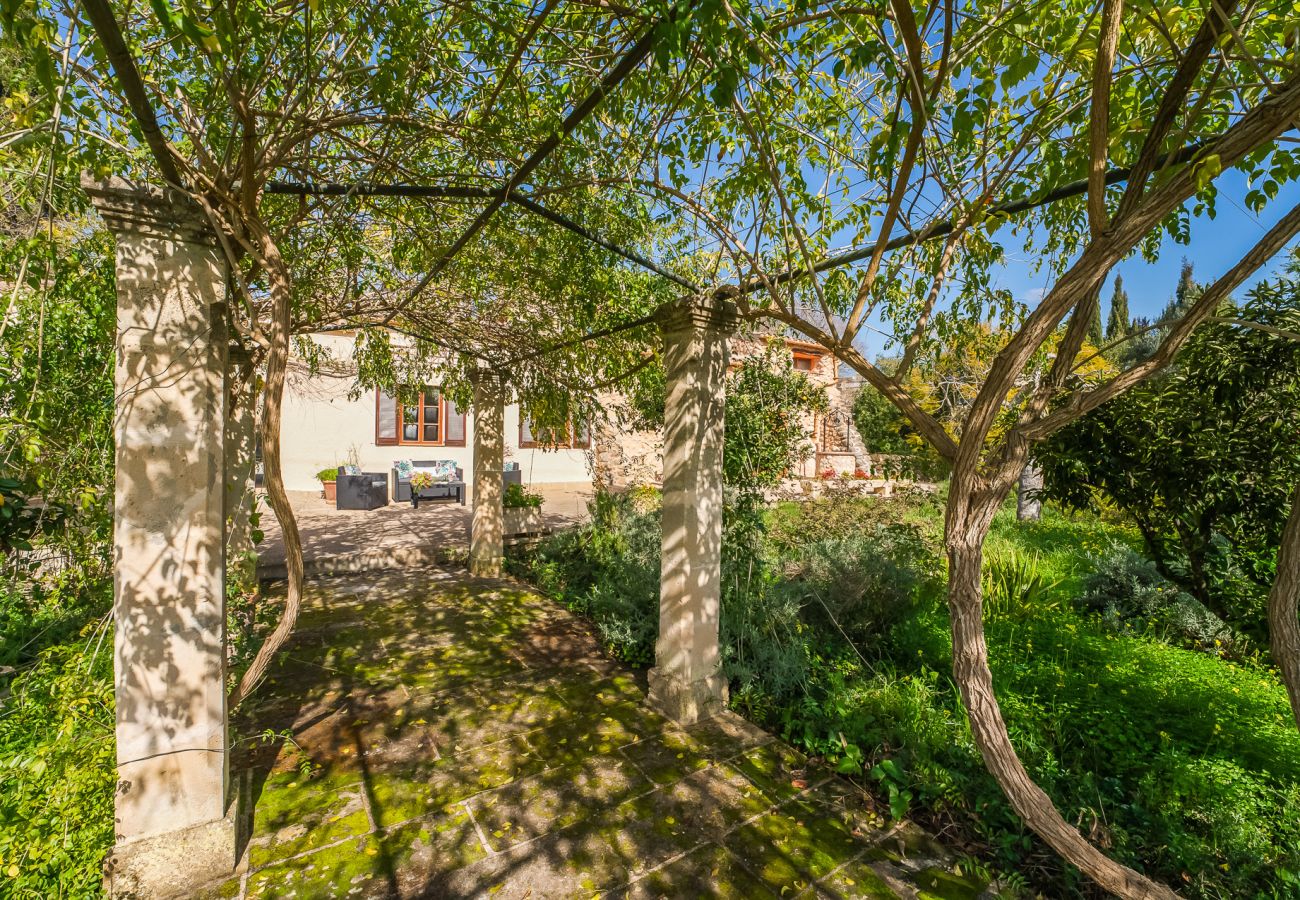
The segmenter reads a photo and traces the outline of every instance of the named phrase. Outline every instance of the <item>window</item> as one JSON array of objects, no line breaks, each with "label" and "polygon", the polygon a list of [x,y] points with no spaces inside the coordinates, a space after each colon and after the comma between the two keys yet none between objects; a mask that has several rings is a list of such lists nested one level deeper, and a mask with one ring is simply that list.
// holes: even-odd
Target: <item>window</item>
[{"label": "window", "polygon": [[452,400],[443,397],[437,388],[427,386],[412,398],[412,404],[402,404],[392,395],[378,391],[376,398],[376,445],[465,446],[465,415]]},{"label": "window", "polygon": [[571,420],[564,429],[535,428],[526,416],[520,415],[519,448],[556,449],[585,449],[590,447],[591,441],[589,428],[585,422],[579,420],[576,424]]},{"label": "window", "polygon": [[793,353],[793,368],[799,371],[810,372],[815,370],[820,360],[820,356],[816,354],[795,350]]}]

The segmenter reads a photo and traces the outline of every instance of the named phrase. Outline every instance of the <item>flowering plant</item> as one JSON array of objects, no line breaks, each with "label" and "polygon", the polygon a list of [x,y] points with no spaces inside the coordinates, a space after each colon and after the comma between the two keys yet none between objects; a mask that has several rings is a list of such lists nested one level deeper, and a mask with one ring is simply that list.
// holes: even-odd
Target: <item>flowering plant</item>
[{"label": "flowering plant", "polygon": [[426,471],[417,471],[412,473],[409,480],[412,489],[418,492],[430,488],[434,482],[433,475]]}]

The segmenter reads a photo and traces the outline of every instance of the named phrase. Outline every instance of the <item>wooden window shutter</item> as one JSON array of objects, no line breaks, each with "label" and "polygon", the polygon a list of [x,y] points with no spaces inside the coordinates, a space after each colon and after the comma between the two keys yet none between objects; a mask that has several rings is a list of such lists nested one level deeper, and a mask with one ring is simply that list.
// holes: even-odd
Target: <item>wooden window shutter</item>
[{"label": "wooden window shutter", "polygon": [[378,446],[396,445],[398,441],[398,406],[396,397],[377,389],[376,394],[376,419],[375,442]]}]

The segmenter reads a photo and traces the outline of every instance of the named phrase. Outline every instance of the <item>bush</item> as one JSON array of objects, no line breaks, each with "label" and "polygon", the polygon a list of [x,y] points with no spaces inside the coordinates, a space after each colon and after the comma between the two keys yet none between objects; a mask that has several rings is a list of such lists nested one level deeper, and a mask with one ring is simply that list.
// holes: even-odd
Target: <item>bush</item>
[{"label": "bush", "polygon": [[506,486],[503,496],[503,508],[541,508],[543,501],[542,494],[525,490],[519,483],[512,483]]},{"label": "bush", "polygon": [[[116,781],[112,673],[112,636],[108,614],[111,597],[110,585],[72,583],[43,593],[36,608],[42,619],[55,624],[59,640],[44,640],[44,648],[22,660],[5,687],[7,695],[0,721],[0,876],[6,897],[63,897],[99,895],[103,859],[113,840],[113,792]],[[31,598],[15,597],[14,585],[0,586],[0,602],[31,604]],[[6,640],[6,652],[12,660],[14,644]]]},{"label": "bush", "polygon": [[816,626],[829,626],[857,647],[869,643],[908,613],[924,587],[935,585],[927,573],[938,571],[938,561],[917,528],[905,524],[878,524],[865,531],[824,538],[807,545],[798,556],[799,566],[792,587],[808,597],[809,621]]},{"label": "bush", "polygon": [[1094,571],[1085,578],[1078,599],[1083,608],[1096,613],[1111,627],[1117,630],[1136,627],[1149,630],[1160,639],[1226,655],[1242,656],[1250,652],[1250,641],[1236,633],[1221,619],[1161,575],[1152,562],[1129,548],[1117,545],[1102,554],[1091,556]]}]

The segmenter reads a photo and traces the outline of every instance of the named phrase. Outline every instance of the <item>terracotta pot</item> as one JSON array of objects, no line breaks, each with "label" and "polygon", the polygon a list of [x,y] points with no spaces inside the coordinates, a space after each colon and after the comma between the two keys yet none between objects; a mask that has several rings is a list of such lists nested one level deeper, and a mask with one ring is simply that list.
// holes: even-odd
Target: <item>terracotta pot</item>
[{"label": "terracotta pot", "polygon": [[323,481],[322,483],[325,500],[330,503],[336,503],[336,481]]}]

